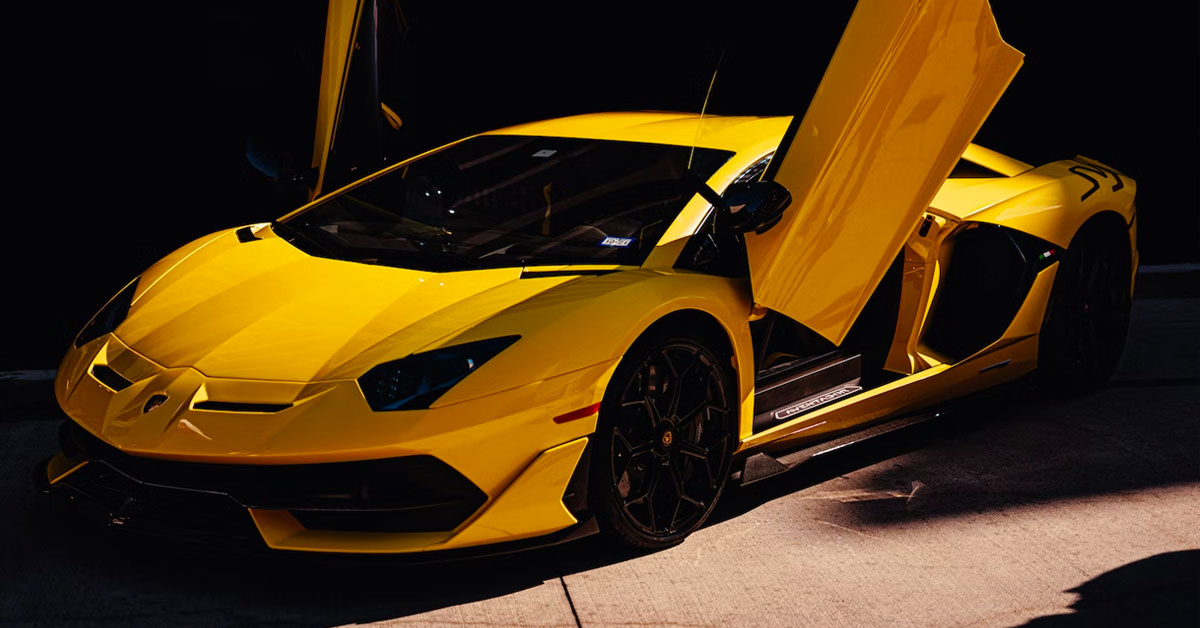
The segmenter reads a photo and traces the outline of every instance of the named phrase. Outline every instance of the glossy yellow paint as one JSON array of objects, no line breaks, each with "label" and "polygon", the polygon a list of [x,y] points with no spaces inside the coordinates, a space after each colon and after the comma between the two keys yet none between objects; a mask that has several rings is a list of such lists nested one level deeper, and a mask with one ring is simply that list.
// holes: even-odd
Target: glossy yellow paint
[{"label": "glossy yellow paint", "polygon": [[[434,549],[456,548],[532,537],[556,531],[577,523],[576,518],[566,509],[561,500],[567,488],[567,483],[579,462],[589,439],[585,437],[548,450],[539,455],[505,492],[460,534],[455,535],[447,541],[427,548]],[[536,521],[539,527],[530,527],[529,521]]]},{"label": "glossy yellow paint", "polygon": [[962,159],[994,171],[1002,175],[1009,177],[1015,176],[1032,169],[1031,165],[993,150],[971,143],[962,154]]},{"label": "glossy yellow paint", "polygon": [[309,195],[310,199],[319,196],[323,190],[325,170],[340,118],[351,57],[355,46],[356,28],[360,19],[364,3],[360,0],[329,0],[328,5],[319,92],[312,167],[317,168],[317,179]]},{"label": "glossy yellow paint", "polygon": [[755,301],[799,321],[836,344],[841,342],[920,216],[1021,64],[1022,55],[1002,41],[986,0],[949,2],[902,0],[858,4],[810,106],[788,146],[774,157],[779,163],[774,179],[790,190],[794,201],[779,224],[764,233],[746,236]]},{"label": "glossy yellow paint", "polygon": [[927,214],[930,225],[924,236],[919,228],[913,231],[904,249],[903,274],[897,326],[885,364],[885,369],[898,373],[912,374],[934,365],[936,361],[918,352],[917,344],[925,320],[933,301],[942,264],[944,243],[958,223],[943,217]]},{"label": "glossy yellow paint", "polygon": [[[1085,219],[1111,211],[1132,222],[1134,182],[1084,158],[1035,167],[966,142],[1020,58],[999,40],[985,3],[968,0],[954,4],[907,1],[880,6],[879,15],[852,18],[854,44],[840,47],[827,80],[779,170],[797,198],[784,223],[751,241],[757,282],[763,276],[764,252],[792,237],[804,256],[772,260],[765,290],[751,290],[750,281],[675,269],[680,252],[713,209],[697,196],[688,203],[641,267],[547,266],[536,270],[598,269],[619,271],[604,275],[521,278],[520,268],[436,273],[312,258],[277,237],[268,223],[251,226],[259,240],[240,244],[232,229],[203,237],[169,255],[142,274],[129,315],[114,332],[68,351],[60,367],[54,394],[69,417],[102,440],[132,455],[209,463],[302,464],[428,454],[448,463],[486,493],[488,503],[456,530],[430,534],[309,531],[286,511],[252,510],[250,514],[268,546],[282,549],[348,552],[421,552],[539,536],[576,523],[560,499],[588,439],[596,429],[597,415],[557,425],[552,418],[599,402],[625,351],[649,326],[675,312],[698,311],[710,316],[728,335],[737,376],[739,452],[807,442],[1015,378],[1036,366],[1037,335],[1057,267],[1043,269],[1003,337],[956,364],[944,364],[921,347],[920,337],[949,255],[948,237],[961,222],[995,222],[1064,246]],[[814,329],[838,339],[876,283],[875,267],[890,262],[903,245],[905,258],[900,316],[886,364],[903,378],[753,434],[754,352],[748,324],[772,306],[792,307],[788,290],[803,288]],[[735,152],[707,183],[721,191],[745,169],[777,148],[792,119],[788,117],[725,117],[661,112],[628,112],[577,116],[510,127],[491,133],[563,136],[701,146]],[[522,337],[424,410],[373,412],[355,380],[375,365],[431,349],[511,334]],[[195,407],[204,400],[291,405],[276,413],[216,412]],[[941,180],[960,156],[1004,175],[998,178]],[[92,372],[104,364],[134,383],[118,393],[101,383]],[[1082,201],[1091,184],[1071,169],[1089,165],[1113,174]],[[57,481],[74,470],[65,458],[50,464],[47,480]],[[923,237],[910,214],[928,213],[934,223]],[[148,397],[167,393],[167,403],[143,413]],[[942,63],[913,57],[922,41]],[[969,45],[958,37],[967,22],[979,27]],[[403,162],[341,189],[348,189],[407,164]]]},{"label": "glossy yellow paint", "polygon": [[931,207],[953,216],[960,220],[1000,224],[1031,234],[1066,248],[1078,228],[1089,218],[1101,212],[1114,212],[1128,224],[1133,220],[1136,182],[1126,175],[1117,173],[1121,185],[1115,190],[1117,179],[1112,176],[1113,169],[1100,165],[1111,173],[1107,179],[1087,170],[1081,171],[1098,180],[1095,189],[1090,181],[1071,170],[1098,163],[1082,157],[1071,160],[1061,160],[1030,169],[1010,178],[948,179],[931,202]]},{"label": "glossy yellow paint", "polygon": [[702,116],[693,113],[653,112],[646,111],[587,114],[523,124],[492,131],[487,134],[558,136],[705,147],[747,153],[766,153],[777,146],[791,120],[790,116]]}]

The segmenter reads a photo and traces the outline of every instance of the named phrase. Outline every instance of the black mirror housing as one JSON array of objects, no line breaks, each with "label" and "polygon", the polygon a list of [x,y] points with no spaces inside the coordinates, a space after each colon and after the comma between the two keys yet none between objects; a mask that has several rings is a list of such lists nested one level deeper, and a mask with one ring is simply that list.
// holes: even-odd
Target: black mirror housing
[{"label": "black mirror housing", "polygon": [[782,185],[773,181],[755,181],[731,185],[721,197],[725,207],[720,208],[718,228],[722,230],[740,233],[754,232],[763,233],[779,222],[784,211],[791,203],[791,193]]}]

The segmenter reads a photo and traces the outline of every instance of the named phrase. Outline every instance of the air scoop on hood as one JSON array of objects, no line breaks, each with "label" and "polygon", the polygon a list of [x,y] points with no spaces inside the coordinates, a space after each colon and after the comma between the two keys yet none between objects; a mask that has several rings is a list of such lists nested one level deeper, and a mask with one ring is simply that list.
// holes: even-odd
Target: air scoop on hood
[{"label": "air scoop on hood", "polygon": [[568,280],[572,277],[520,282],[521,268],[502,268],[440,273],[361,264],[309,256],[271,234],[252,246],[240,246],[232,231],[165,272],[152,268],[147,274],[162,274],[135,302],[127,319],[118,331],[119,338],[143,355],[164,367],[192,367],[209,377],[287,381],[307,381],[352,378],[379,361],[400,358]]}]

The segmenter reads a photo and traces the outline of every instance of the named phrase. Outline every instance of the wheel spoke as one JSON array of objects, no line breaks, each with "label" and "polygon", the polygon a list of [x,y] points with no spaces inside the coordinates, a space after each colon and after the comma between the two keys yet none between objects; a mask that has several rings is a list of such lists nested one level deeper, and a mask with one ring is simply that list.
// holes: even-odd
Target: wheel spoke
[{"label": "wheel spoke", "polygon": [[[708,396],[709,381],[712,375],[711,371],[706,374],[699,374],[690,381],[682,382],[677,391],[677,395],[673,401],[672,415],[678,424],[692,419],[697,411],[703,408],[705,404],[709,403]],[[689,395],[688,403],[684,406],[685,388],[696,394]],[[702,364],[701,360],[696,360],[692,365]]]},{"label": "wheel spoke", "polygon": [[658,481],[658,465],[648,465],[642,479],[643,481],[639,491],[635,493],[631,492],[624,500],[624,504],[627,506],[646,500],[653,491]]},{"label": "wheel spoke", "polygon": [[685,497],[683,485],[680,475],[676,467],[674,460],[668,459],[667,465],[668,473],[671,479],[676,496],[675,502],[670,521],[667,526],[669,532],[673,532]]},{"label": "wheel spoke", "polygon": [[710,401],[706,400],[699,404],[697,408],[686,415],[681,415],[681,420],[676,424],[679,429],[683,429],[690,428],[697,418],[703,416],[706,420],[711,416],[711,412],[725,413],[726,409],[712,404]]},{"label": "wheel spoke", "polygon": [[660,483],[659,465],[652,465],[647,468],[646,476],[642,479],[644,485],[637,495],[629,497],[624,500],[623,507],[627,513],[633,516],[629,511],[629,507],[638,504],[644,506],[647,514],[645,525],[652,531],[657,530],[656,514],[654,504],[654,494]]},{"label": "wheel spoke", "polygon": [[648,441],[634,445],[622,434],[618,428],[613,427],[613,449],[612,453],[613,461],[612,469],[614,481],[619,482],[621,478],[628,473],[629,465],[637,458],[651,452],[654,444]]},{"label": "wheel spoke", "polygon": [[668,406],[668,410],[666,416],[674,418],[682,417],[678,412],[682,396],[686,388],[686,377],[700,361],[693,355],[686,367],[681,371],[674,371],[675,367],[672,365],[674,377],[672,384],[671,398]]},{"label": "wheel spoke", "polygon": [[671,358],[669,352],[665,351],[660,354],[662,359],[666,364],[668,368],[673,376],[677,377],[679,376],[679,372],[674,362]]},{"label": "wheel spoke", "polygon": [[651,422],[651,427],[657,427],[662,420],[663,416],[659,411],[653,399],[648,395],[644,397],[642,402],[646,409]]},{"label": "wheel spoke", "polygon": [[728,435],[724,435],[711,446],[706,448],[693,443],[681,443],[678,451],[681,456],[685,456],[702,462],[707,478],[709,486],[715,488],[717,484],[717,473],[715,473],[712,465],[713,461],[712,459],[714,451],[723,453],[728,439]]},{"label": "wheel spoke", "polygon": [[693,443],[681,442],[679,446],[679,453],[684,456],[687,456],[701,460],[707,460],[710,454],[710,450]]},{"label": "wheel spoke", "polygon": [[613,429],[614,438],[625,448],[628,455],[632,456],[650,451],[653,446],[653,441],[643,441],[634,446],[626,436],[620,432],[619,428],[615,427]]},{"label": "wheel spoke", "polygon": [[642,391],[635,399],[623,401],[619,404],[619,408],[623,410],[640,407],[644,410],[650,423],[651,428],[656,427],[661,420],[662,416],[657,407],[654,401],[648,392]]},{"label": "wheel spoke", "polygon": [[705,504],[701,501],[695,499],[687,494],[681,472],[677,466],[679,462],[672,460],[670,464],[671,473],[681,503],[685,501],[694,506],[702,508]]}]

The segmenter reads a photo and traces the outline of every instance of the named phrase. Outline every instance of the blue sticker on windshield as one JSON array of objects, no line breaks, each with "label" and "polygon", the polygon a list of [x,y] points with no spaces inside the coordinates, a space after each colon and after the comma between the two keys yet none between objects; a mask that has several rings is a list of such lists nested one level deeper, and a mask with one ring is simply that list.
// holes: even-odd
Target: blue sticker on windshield
[{"label": "blue sticker on windshield", "polygon": [[623,248],[631,246],[635,240],[635,238],[629,237],[623,237],[607,236],[600,242],[600,246]]}]

